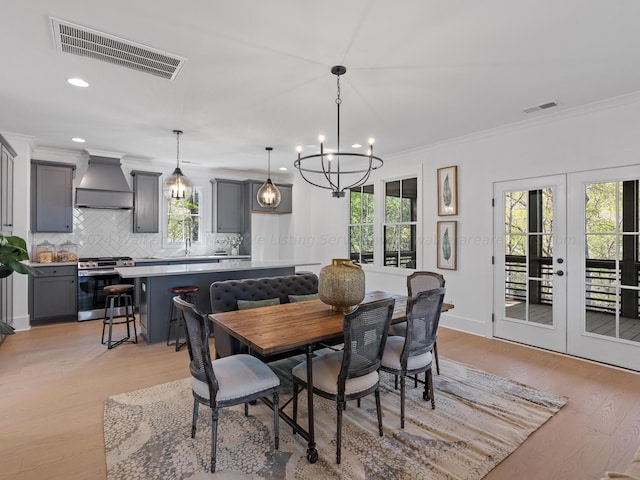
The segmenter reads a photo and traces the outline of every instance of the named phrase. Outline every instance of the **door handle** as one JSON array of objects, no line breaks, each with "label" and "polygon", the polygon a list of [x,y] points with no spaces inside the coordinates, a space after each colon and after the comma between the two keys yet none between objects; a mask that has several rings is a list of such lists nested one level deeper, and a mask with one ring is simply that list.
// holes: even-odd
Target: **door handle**
[{"label": "door handle", "polygon": [[557,271],[553,273],[557,275],[559,276],[563,276],[564,275],[564,271],[560,270]]}]

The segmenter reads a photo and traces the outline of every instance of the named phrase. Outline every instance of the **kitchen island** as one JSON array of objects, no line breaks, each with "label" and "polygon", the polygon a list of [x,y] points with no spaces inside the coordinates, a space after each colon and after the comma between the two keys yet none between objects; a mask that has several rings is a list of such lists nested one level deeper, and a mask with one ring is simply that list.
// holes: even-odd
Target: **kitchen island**
[{"label": "kitchen island", "polygon": [[191,298],[201,312],[210,313],[209,286],[215,281],[239,279],[269,277],[294,274],[296,267],[318,265],[320,263],[287,261],[260,261],[226,260],[221,262],[211,263],[172,263],[168,265],[160,265],[125,267],[117,267],[116,272],[123,278],[135,278],[142,338],[148,343],[166,342],[167,338],[171,300],[173,296],[168,290],[172,287],[190,285],[198,286],[200,291]]}]

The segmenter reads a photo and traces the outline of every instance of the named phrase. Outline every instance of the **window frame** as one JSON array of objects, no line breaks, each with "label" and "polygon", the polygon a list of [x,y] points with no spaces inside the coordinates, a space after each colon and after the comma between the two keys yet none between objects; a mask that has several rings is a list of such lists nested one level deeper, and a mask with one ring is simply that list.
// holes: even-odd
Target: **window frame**
[{"label": "window frame", "polygon": [[[382,221],[381,222],[380,233],[382,254],[379,258],[381,259],[381,267],[402,271],[415,270],[421,265],[421,250],[419,247],[419,234],[421,223],[421,176],[414,174],[408,174],[394,178],[382,180],[381,197],[382,208],[380,213]],[[415,220],[403,221],[402,217],[399,221],[387,221],[387,185],[394,182],[399,182],[399,199],[408,198],[403,196],[403,181],[415,179],[416,185],[415,214]],[[401,246],[398,247],[397,254],[397,261],[396,265],[385,265],[387,255],[386,236],[386,231],[388,227],[395,228],[409,227],[412,231],[413,235],[412,241],[414,250],[414,266],[406,267],[401,266]]]},{"label": "window frame", "polygon": [[[348,242],[348,255],[350,259],[362,265],[375,265],[377,257],[376,250],[376,214],[377,210],[376,205],[376,190],[374,182],[357,187],[361,196],[369,192],[365,192],[364,189],[369,187],[373,190],[371,194],[372,198],[369,204],[374,212],[367,217],[371,218],[371,222],[364,222],[364,205],[361,198],[360,222],[352,223],[352,192],[356,189],[349,189],[349,213],[347,234]],[[371,262],[362,262],[363,254],[362,248],[357,254],[359,258],[355,259],[351,250],[352,240],[351,232],[353,227],[358,227],[361,229],[364,227],[371,227],[372,236]],[[362,243],[360,238],[360,244]]]},{"label": "window frame", "polygon": [[[164,248],[170,248],[185,247],[185,241],[184,237],[179,241],[173,241],[169,239],[169,225],[170,211],[169,202],[172,200],[162,197],[163,211],[162,244]],[[198,202],[198,213],[189,215],[192,218],[198,218],[198,227],[197,231],[198,235],[198,239],[194,241],[193,236],[194,230],[191,231],[190,247],[201,245],[204,241],[203,236],[204,232],[203,217],[202,211],[203,209],[203,199],[202,188],[198,186],[193,186],[193,192],[197,194]],[[188,216],[183,216],[183,220]]]}]

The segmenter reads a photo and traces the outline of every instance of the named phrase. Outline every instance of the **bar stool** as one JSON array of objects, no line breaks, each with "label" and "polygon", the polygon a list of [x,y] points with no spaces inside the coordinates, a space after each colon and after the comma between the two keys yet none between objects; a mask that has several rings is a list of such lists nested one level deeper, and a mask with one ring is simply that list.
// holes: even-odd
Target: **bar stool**
[{"label": "bar stool", "polygon": [[[171,299],[170,304],[169,324],[167,338],[167,346],[174,345],[170,342],[172,329],[175,329],[175,352],[179,351],[186,343],[186,342],[179,343],[180,334],[184,327],[183,318],[182,313],[177,311],[172,297]],[[172,287],[168,290],[175,295],[179,295],[181,299],[191,303],[191,294],[198,292],[200,287],[196,286],[179,286],[177,287]]]},{"label": "bar stool", "polygon": [[[106,343],[109,350],[125,342],[133,343],[137,343],[137,333],[131,292],[133,292],[134,286],[130,284],[105,285],[104,290],[107,294],[105,305],[105,310],[103,322],[102,337],[101,343],[105,344],[104,338],[105,328],[108,324],[109,328],[108,339]],[[113,325],[126,324],[127,330],[127,336],[117,341],[112,341],[112,333]],[[130,323],[133,323],[134,335],[134,339],[130,340]],[[116,312],[116,308],[120,308],[124,306],[124,314],[118,314],[121,312]],[[118,318],[123,318],[125,320],[113,321]]]}]

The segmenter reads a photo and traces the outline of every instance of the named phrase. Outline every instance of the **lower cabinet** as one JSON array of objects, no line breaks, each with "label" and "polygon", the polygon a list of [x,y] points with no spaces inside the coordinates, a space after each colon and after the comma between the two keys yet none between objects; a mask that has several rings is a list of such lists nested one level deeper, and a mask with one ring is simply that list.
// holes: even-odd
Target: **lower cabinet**
[{"label": "lower cabinet", "polygon": [[29,276],[29,309],[31,324],[36,325],[45,323],[65,321],[77,321],[78,317],[77,306],[77,266],[40,266],[36,268],[42,272],[39,276]]},{"label": "lower cabinet", "polygon": [[[13,326],[13,274],[0,280],[0,320],[12,326]],[[4,335],[0,335],[0,342],[2,342],[6,336]]]}]

